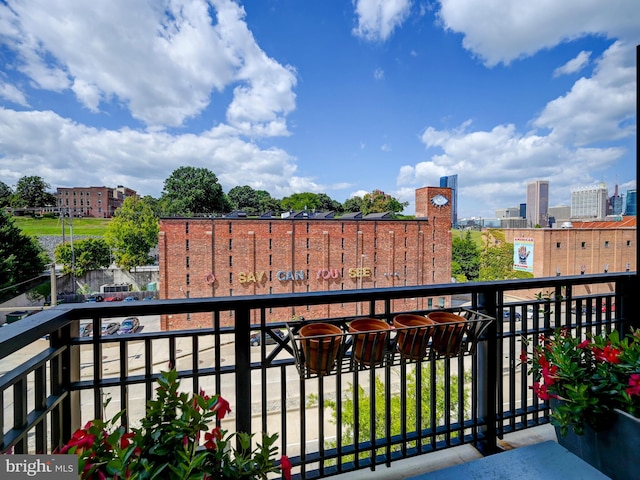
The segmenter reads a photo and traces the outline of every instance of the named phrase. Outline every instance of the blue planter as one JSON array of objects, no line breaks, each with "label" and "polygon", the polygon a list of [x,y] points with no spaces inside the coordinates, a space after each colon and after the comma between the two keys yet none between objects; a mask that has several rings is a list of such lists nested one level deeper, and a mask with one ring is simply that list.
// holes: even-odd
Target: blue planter
[{"label": "blue planter", "polygon": [[584,428],[584,435],[576,435],[571,428],[566,436],[562,437],[557,426],[556,433],[559,443],[567,449],[587,462],[614,480],[640,480],[640,468],[638,468],[638,458],[640,454],[640,420],[622,411],[616,410],[610,428],[596,431],[587,424]]}]

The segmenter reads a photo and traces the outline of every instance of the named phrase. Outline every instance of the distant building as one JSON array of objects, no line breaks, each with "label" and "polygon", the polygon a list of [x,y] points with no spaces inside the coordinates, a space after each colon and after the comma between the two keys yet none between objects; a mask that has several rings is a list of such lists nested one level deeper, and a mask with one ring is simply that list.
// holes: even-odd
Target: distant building
[{"label": "distant building", "polygon": [[521,203],[519,207],[520,208],[520,212],[519,216],[522,218],[527,218],[527,213],[526,215],[527,210],[526,207],[526,203]]},{"label": "distant building", "polygon": [[99,187],[74,187],[70,188],[62,187],[58,187],[56,193],[57,203],[57,207],[61,209],[68,209],[68,212],[75,217],[84,217],[111,218],[115,212],[122,204],[127,197],[136,196],[136,191],[122,186],[115,187],[117,188],[103,186]]},{"label": "distant building", "polygon": [[619,195],[618,190],[618,184],[615,185],[614,195],[609,198],[608,202],[607,215],[621,215],[624,210],[623,197]]},{"label": "distant building", "polygon": [[440,188],[449,188],[452,190],[451,219],[452,226],[455,228],[458,224],[457,207],[458,190],[457,185],[458,175],[453,175],[447,176],[440,177]]},{"label": "distant building", "polygon": [[627,190],[625,206],[625,215],[630,215],[637,216],[636,189]]},{"label": "distant building", "polygon": [[526,218],[529,227],[534,227],[538,225],[542,227],[548,227],[549,181],[537,180],[527,184]]},{"label": "distant building", "polygon": [[607,217],[608,191],[606,186],[603,182],[597,185],[581,187],[575,188],[571,190],[571,219],[588,221],[597,220],[603,220]]},{"label": "distant building", "polygon": [[500,219],[513,218],[519,218],[520,216],[520,208],[518,207],[507,207],[509,208],[497,209],[495,213],[496,218]]},{"label": "distant building", "polygon": [[550,223],[549,227],[556,228],[561,228],[562,223],[570,222],[571,218],[571,207],[566,205],[559,205],[561,206],[549,207],[548,212]]}]

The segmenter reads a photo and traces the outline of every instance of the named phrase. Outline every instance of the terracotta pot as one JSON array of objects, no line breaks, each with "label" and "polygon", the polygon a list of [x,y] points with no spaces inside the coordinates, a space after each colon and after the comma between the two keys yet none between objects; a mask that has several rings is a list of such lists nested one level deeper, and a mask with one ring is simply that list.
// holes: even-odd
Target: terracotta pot
[{"label": "terracotta pot", "polygon": [[398,330],[398,345],[400,352],[403,357],[415,360],[425,357],[427,345],[430,335],[430,329],[427,327],[437,322],[420,315],[410,314],[401,314],[394,317],[394,325]]},{"label": "terracotta pot", "polygon": [[353,354],[356,361],[369,366],[381,363],[385,350],[390,326],[387,322],[373,318],[363,318],[352,321],[349,325],[349,331],[353,336]]},{"label": "terracotta pot", "polygon": [[430,312],[426,317],[439,324],[459,323],[456,325],[452,325],[445,327],[440,327],[435,329],[433,336],[432,346],[437,352],[446,356],[455,356],[460,352],[463,335],[464,326],[461,322],[467,321],[464,317],[448,312],[438,312]]},{"label": "terracotta pot", "polygon": [[311,323],[300,328],[299,332],[300,340],[304,354],[305,363],[311,373],[316,373],[320,375],[325,375],[333,369],[342,341],[342,331],[338,326],[327,323]]}]

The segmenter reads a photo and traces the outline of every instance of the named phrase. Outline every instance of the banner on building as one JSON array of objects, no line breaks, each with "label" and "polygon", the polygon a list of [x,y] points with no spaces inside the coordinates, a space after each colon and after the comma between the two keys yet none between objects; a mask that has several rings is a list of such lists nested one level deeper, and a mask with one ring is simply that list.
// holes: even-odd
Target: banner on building
[{"label": "banner on building", "polygon": [[514,238],[514,270],[523,271],[533,273],[534,243],[533,238]]}]

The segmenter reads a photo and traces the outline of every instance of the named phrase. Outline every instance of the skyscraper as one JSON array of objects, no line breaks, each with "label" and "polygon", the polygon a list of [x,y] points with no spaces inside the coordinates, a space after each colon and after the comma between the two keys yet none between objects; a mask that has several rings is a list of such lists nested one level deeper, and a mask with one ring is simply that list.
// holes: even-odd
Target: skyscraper
[{"label": "skyscraper", "polygon": [[636,192],[636,188],[631,190],[627,190],[626,200],[625,205],[625,215],[637,215]]},{"label": "skyscraper", "polygon": [[537,224],[544,228],[548,226],[549,182],[550,181],[539,180],[527,183],[527,196],[526,207],[527,223],[529,227],[535,227]]},{"label": "skyscraper", "polygon": [[604,220],[607,214],[608,192],[607,186],[603,182],[597,185],[582,187],[571,189],[571,219],[594,220]]},{"label": "skyscraper", "polygon": [[451,220],[453,228],[457,227],[457,175],[453,175],[449,176],[444,176],[440,177],[440,188],[450,188],[452,191]]}]

